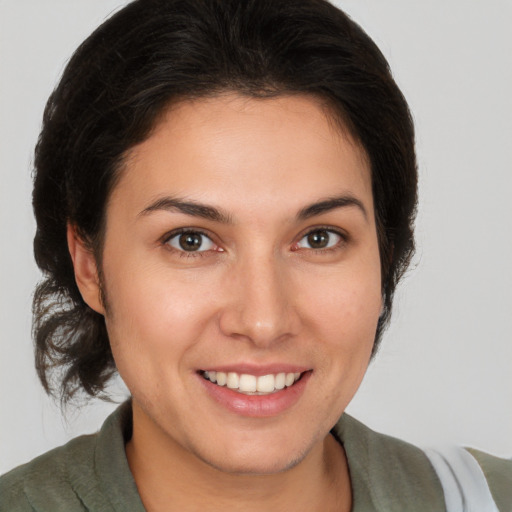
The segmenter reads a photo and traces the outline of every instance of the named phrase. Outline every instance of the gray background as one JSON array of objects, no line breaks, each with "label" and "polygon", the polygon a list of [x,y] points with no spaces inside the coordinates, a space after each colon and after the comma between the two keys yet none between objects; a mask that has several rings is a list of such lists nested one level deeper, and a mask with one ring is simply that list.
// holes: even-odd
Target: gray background
[{"label": "gray background", "polygon": [[[413,266],[396,297],[394,320],[359,392],[350,407],[350,412],[376,429],[425,445],[454,442],[474,446],[498,454],[512,456],[512,209],[510,198],[512,187],[512,2],[508,0],[438,0],[420,3],[408,0],[341,0],[336,2],[366,29],[385,53],[413,111],[417,126],[421,200],[417,225],[418,252]],[[80,411],[71,408],[64,418],[58,407],[43,395],[33,370],[30,325],[31,293],[39,275],[32,258],[33,222],[30,203],[32,150],[38,134],[43,106],[73,49],[111,12],[125,2],[118,0],[0,0],[0,435],[0,473],[80,433],[95,431],[113,406],[96,402]],[[113,390],[121,400],[125,393],[119,384]]]}]

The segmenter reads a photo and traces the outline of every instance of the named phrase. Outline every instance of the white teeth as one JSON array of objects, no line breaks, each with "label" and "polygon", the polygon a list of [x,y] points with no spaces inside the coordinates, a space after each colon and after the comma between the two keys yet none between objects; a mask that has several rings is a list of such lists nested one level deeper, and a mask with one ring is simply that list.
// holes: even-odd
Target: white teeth
[{"label": "white teeth", "polygon": [[243,392],[255,392],[257,389],[257,378],[253,375],[245,374],[241,374],[239,380],[239,390]]},{"label": "white teeth", "polygon": [[257,377],[249,374],[239,374],[235,372],[205,371],[203,374],[205,378],[220,386],[226,385],[229,388],[245,394],[267,394],[279,391],[294,384],[300,378],[301,373],[297,372],[293,373],[286,373],[282,372],[277,374],[270,374]]},{"label": "white teeth", "polygon": [[275,380],[275,388],[276,390],[280,390],[284,389],[285,385],[285,381],[286,375],[285,373],[280,373],[276,375]]},{"label": "white teeth", "polygon": [[262,376],[258,377],[257,382],[256,390],[259,392],[266,392],[268,393],[274,391],[275,385],[275,379],[274,375],[264,375],[266,376]]},{"label": "white teeth", "polygon": [[239,387],[239,378],[238,374],[233,372],[229,372],[227,375],[227,380],[226,384],[228,388],[233,389],[238,389]]}]

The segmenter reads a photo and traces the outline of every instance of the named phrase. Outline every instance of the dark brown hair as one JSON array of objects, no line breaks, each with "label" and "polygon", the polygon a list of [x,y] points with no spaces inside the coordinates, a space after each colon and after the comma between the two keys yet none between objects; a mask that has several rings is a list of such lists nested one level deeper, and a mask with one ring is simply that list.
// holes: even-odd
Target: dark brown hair
[{"label": "dark brown hair", "polygon": [[310,94],[323,99],[365,150],[370,162],[382,271],[383,310],[376,333],[375,348],[389,320],[394,290],[408,265],[414,248],[413,227],[417,197],[417,180],[413,126],[406,101],[394,81],[385,58],[365,32],[344,13],[324,0],[135,0],[106,21],[75,52],[47,104],[42,129],[36,149],[33,203],[37,226],[34,244],[36,260],[45,277],[36,289],[33,308],[36,367],[44,388],[51,393],[59,392],[65,402],[78,391],[101,396],[115,369],[104,318],[85,305],[76,284],[66,241],[66,225],[71,222],[94,252],[101,269],[101,245],[106,205],[127,150],[148,137],[159,116],[171,102],[232,91],[257,98],[288,94]]}]

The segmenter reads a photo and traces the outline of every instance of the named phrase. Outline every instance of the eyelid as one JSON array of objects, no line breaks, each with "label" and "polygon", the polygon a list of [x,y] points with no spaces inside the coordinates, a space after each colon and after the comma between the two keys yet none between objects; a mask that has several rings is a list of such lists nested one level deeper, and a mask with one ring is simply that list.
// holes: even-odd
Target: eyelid
[{"label": "eyelid", "polygon": [[[349,241],[349,235],[343,230],[341,228],[328,225],[320,225],[318,226],[310,227],[299,235],[296,242],[295,241],[292,247],[292,250],[297,251],[302,250],[306,250],[318,252],[323,252],[332,251],[338,249],[342,245]],[[340,239],[334,246],[322,248],[308,248],[296,247],[300,242],[309,235],[319,231],[325,231],[329,233],[333,234],[339,237]]]},{"label": "eyelid", "polygon": [[[207,253],[212,251],[220,252],[224,252],[211,234],[202,228],[186,227],[181,227],[170,231],[160,238],[160,243],[165,246],[170,250],[178,252],[182,256],[203,256]],[[292,245],[292,251],[306,250],[320,252],[335,251],[342,245],[349,241],[349,236],[343,229],[329,225],[319,225],[308,228],[300,234]],[[208,239],[215,247],[215,249],[210,249],[194,251],[187,251],[170,245],[169,240],[186,233],[198,234]],[[299,242],[309,235],[319,231],[325,231],[335,235],[341,239],[334,246],[322,248],[306,248],[298,247]]]},{"label": "eyelid", "polygon": [[[214,250],[221,252],[222,250],[214,240],[214,237],[203,229],[191,227],[181,227],[173,230],[167,233],[160,239],[160,243],[165,246],[170,250],[178,252],[182,256],[202,256],[211,251]],[[169,242],[174,238],[175,238],[185,234],[197,234],[209,240],[215,248],[211,248],[203,250],[191,251],[187,251],[177,247],[172,246]]]}]

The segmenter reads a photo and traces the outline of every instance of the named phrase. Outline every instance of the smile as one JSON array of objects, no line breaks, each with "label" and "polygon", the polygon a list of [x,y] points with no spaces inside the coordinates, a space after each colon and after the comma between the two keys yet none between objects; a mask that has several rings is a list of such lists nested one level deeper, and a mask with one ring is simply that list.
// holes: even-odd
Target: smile
[{"label": "smile", "polygon": [[299,380],[302,374],[298,372],[294,373],[281,373],[258,376],[247,374],[241,374],[234,372],[208,371],[203,371],[202,374],[204,378],[221,387],[225,386],[230,389],[239,393],[249,395],[265,395],[275,393],[287,387],[289,387]]}]

